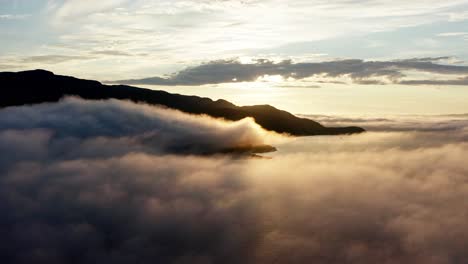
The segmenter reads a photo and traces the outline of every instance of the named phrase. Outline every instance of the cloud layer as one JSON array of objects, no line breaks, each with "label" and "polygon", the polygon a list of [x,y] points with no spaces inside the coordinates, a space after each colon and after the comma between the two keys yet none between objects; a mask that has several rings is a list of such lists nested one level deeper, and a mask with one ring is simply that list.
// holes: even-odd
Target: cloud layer
[{"label": "cloud layer", "polygon": [[[265,145],[265,138],[276,137],[271,133],[265,131],[251,119],[247,118],[236,122],[227,122],[205,116],[192,116],[174,110],[130,103],[116,100],[104,101],[86,101],[74,98],[68,98],[57,104],[43,104],[32,107],[13,107],[1,110],[0,130],[6,138],[3,145],[15,149],[14,142],[28,147],[29,141],[13,140],[18,135],[42,135],[41,139],[47,148],[47,158],[54,157],[61,158],[80,157],[89,155],[100,157],[137,151],[139,152],[185,154],[209,154],[221,152],[237,148],[245,148]],[[67,153],[63,153],[64,148],[76,144]]]},{"label": "cloud layer", "polygon": [[[116,81],[115,83],[130,84],[169,85],[197,85],[255,81],[265,76],[280,76],[285,79],[301,80],[312,77],[325,77],[330,78],[349,77],[354,83],[363,84],[429,84],[466,85],[466,77],[454,80],[410,80],[404,79],[407,71],[413,71],[445,75],[468,75],[468,66],[463,66],[440,64],[439,61],[450,59],[449,57],[439,57],[437,58],[420,58],[391,61],[380,61],[344,60],[321,62],[309,62],[295,63],[289,59],[277,63],[266,59],[260,59],[252,63],[244,64],[237,60],[219,60],[206,63],[180,71],[167,78],[156,77],[141,79]],[[332,79],[324,82],[336,83],[336,79]]]},{"label": "cloud layer", "polygon": [[312,119],[329,126],[365,126],[368,131],[384,131],[401,132],[405,131],[420,132],[441,132],[456,133],[465,129],[468,125],[468,114],[456,114],[454,115],[425,115],[390,116],[377,118],[367,117],[349,117],[337,116],[315,115],[304,115],[304,117]]},{"label": "cloud layer", "polygon": [[[212,149],[214,144],[236,144],[241,135],[250,142],[271,143],[249,119],[239,123],[226,123],[202,117],[191,117],[173,111],[115,101],[86,102],[73,98],[60,103],[0,109],[0,151],[9,155],[0,155],[0,204],[1,260],[6,263],[156,263],[417,263],[440,264],[463,263],[468,259],[467,186],[468,169],[464,162],[468,152],[466,117],[460,115],[457,129],[437,131],[385,129],[389,124],[382,125],[382,131],[342,137],[318,137],[286,139],[276,142],[279,149],[270,159],[233,159],[227,156],[205,156],[183,155],[172,151],[174,146],[193,144],[197,154],[204,148]],[[141,138],[150,131],[157,131],[148,144]],[[398,127],[399,120],[393,122],[393,127]]]}]

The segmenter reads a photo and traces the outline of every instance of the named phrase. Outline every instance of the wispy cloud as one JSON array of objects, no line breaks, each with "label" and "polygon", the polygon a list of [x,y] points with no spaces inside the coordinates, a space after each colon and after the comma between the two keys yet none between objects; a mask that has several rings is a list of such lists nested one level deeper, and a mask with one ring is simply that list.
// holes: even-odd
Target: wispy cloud
[{"label": "wispy cloud", "polygon": [[132,55],[128,53],[123,51],[111,50],[99,50],[91,52],[92,54],[101,55],[119,56],[132,56]]},{"label": "wispy cloud", "polygon": [[24,14],[0,14],[0,20],[22,20],[27,18],[31,16],[32,15]]},{"label": "wispy cloud", "polygon": [[457,11],[455,12],[451,12],[448,14],[450,23],[451,22],[458,22],[466,20],[468,20],[468,12],[466,11]]},{"label": "wispy cloud", "polygon": [[94,13],[108,10],[119,6],[123,4],[129,0],[102,0],[98,1],[86,0],[50,0],[47,7],[49,12],[53,12],[53,22],[57,24],[66,23],[70,22],[70,20],[77,19]]},{"label": "wispy cloud", "polygon": [[453,85],[468,86],[468,76],[466,76],[466,77],[454,79],[446,80],[435,80],[437,79],[430,80],[432,79],[424,80],[408,80],[398,82],[401,84],[410,85],[439,85],[444,86]]},{"label": "wispy cloud", "polygon": [[464,36],[468,35],[468,32],[448,32],[444,33],[441,33],[436,36],[445,37],[453,37]]},{"label": "wispy cloud", "polygon": [[65,62],[79,60],[86,60],[92,58],[87,56],[82,56],[62,55],[40,55],[36,56],[31,56],[22,58],[21,61],[27,63],[33,63],[54,64],[61,63]]}]

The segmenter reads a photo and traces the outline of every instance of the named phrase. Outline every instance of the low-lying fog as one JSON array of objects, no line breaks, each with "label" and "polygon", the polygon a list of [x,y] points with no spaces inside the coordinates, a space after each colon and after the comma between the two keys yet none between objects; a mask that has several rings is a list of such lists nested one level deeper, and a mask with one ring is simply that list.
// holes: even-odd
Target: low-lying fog
[{"label": "low-lying fog", "polygon": [[[264,131],[250,119],[232,123],[201,116],[191,116],[176,111],[118,101],[86,101],[70,98],[58,103],[0,109],[0,253],[2,263],[330,263],[407,263],[442,264],[468,262],[468,164],[468,116],[413,117],[409,119],[320,117],[314,119],[331,125],[352,124],[367,128],[370,132],[348,136],[310,137],[293,138]],[[216,154],[226,149],[269,144],[278,148],[278,152],[265,154],[273,159],[242,158]]]}]

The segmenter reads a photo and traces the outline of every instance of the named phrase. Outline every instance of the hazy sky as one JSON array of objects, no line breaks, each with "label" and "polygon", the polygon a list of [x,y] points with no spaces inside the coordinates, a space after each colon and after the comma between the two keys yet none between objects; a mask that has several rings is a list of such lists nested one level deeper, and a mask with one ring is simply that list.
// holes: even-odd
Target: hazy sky
[{"label": "hazy sky", "polygon": [[[35,68],[44,68],[59,73],[104,81],[137,79],[155,77],[151,81],[142,83],[169,86],[189,85],[194,86],[241,82],[243,87],[255,85],[288,88],[293,87],[324,88],[338,85],[371,86],[389,92],[389,85],[417,87],[456,87],[452,97],[468,99],[468,93],[462,92],[468,84],[468,48],[468,0],[445,1],[427,0],[423,1],[383,0],[372,1],[356,0],[325,1],[321,0],[292,0],[288,1],[270,0],[99,0],[0,0],[0,69],[13,71]],[[430,103],[439,98],[430,91],[421,93],[421,102]],[[468,108],[459,109],[463,104],[447,105],[451,112],[468,112]]]}]

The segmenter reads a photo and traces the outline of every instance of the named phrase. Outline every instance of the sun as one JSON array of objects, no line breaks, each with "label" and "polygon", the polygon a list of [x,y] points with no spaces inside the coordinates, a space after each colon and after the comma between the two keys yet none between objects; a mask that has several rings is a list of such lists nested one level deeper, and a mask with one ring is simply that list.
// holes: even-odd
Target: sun
[{"label": "sun", "polygon": [[261,82],[276,83],[280,83],[285,81],[284,77],[280,75],[262,75],[257,78],[256,82]]}]

